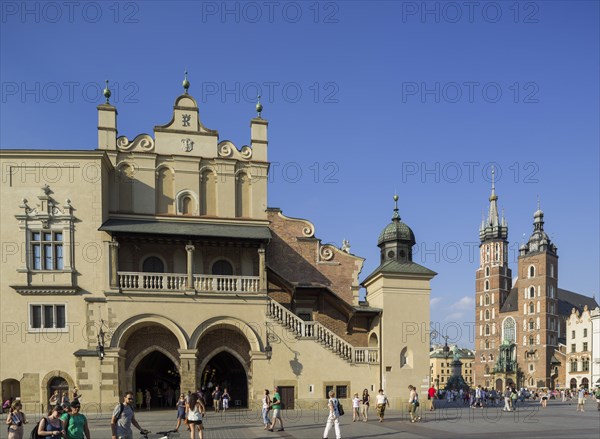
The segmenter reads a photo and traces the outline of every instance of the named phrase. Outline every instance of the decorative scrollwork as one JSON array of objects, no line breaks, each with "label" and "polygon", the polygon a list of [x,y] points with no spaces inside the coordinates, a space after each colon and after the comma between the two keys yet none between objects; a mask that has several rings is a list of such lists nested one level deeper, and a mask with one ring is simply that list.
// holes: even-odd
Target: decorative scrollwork
[{"label": "decorative scrollwork", "polygon": [[312,226],[306,225],[302,230],[303,235],[306,237],[313,237],[314,233],[314,230]]},{"label": "decorative scrollwork", "polygon": [[241,154],[242,158],[246,159],[250,159],[252,156],[252,149],[248,146],[246,145],[241,148]]},{"label": "decorative scrollwork", "polygon": [[334,255],[334,250],[333,246],[329,245],[324,245],[320,247],[319,252],[320,259],[324,261],[329,261],[333,259]]},{"label": "decorative scrollwork", "polygon": [[221,145],[220,144],[219,150],[218,152],[220,157],[229,157],[232,155],[233,151],[233,150],[230,144],[226,143],[225,143]]},{"label": "decorative scrollwork", "polygon": [[152,151],[155,146],[154,139],[150,135],[146,134],[139,134],[133,141],[129,141],[129,140],[126,136],[122,136],[118,138],[116,143],[119,150],[124,151],[129,151],[138,148],[146,152]]}]

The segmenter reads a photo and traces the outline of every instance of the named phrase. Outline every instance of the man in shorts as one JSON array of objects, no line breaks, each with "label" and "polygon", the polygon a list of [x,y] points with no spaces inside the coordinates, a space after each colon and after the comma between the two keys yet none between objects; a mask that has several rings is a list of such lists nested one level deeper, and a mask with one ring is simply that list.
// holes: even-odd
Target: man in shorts
[{"label": "man in shorts", "polygon": [[578,396],[577,411],[585,412],[584,411],[585,396],[586,392],[585,389],[582,384],[579,389]]},{"label": "man in shorts", "polygon": [[214,391],[212,393],[213,404],[215,413],[219,412],[222,395],[222,391],[221,391],[219,386],[216,386]]},{"label": "man in shorts", "polygon": [[273,415],[272,419],[271,428],[269,428],[269,431],[273,431],[276,424],[276,420],[278,419],[280,423],[281,427],[278,431],[284,431],[284,428],[281,415],[281,398],[279,392],[279,388],[276,386],[274,389],[274,393],[272,403]]}]

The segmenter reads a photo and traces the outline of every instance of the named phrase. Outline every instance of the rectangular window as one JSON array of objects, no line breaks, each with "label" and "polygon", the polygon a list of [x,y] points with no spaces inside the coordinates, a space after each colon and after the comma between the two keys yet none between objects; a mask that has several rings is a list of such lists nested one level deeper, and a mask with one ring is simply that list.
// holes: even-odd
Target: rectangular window
[{"label": "rectangular window", "polygon": [[347,386],[345,385],[339,385],[341,386],[336,386],[336,397],[339,398],[343,399],[347,398]]},{"label": "rectangular window", "polygon": [[583,331],[583,337],[587,337],[587,328],[584,328]]},{"label": "rectangular window", "polygon": [[66,329],[66,310],[64,304],[45,304],[43,305],[30,305],[30,329]]},{"label": "rectangular window", "polygon": [[585,342],[583,344],[583,351],[588,351],[588,344],[589,343]]},{"label": "rectangular window", "polygon": [[334,386],[328,385],[326,386],[325,387],[325,398],[328,399],[329,397],[329,392],[333,390],[334,390]]},{"label": "rectangular window", "polygon": [[36,231],[31,233],[31,248],[32,268],[35,270],[43,270],[47,271],[54,270],[64,270],[63,245],[63,233],[50,231]]},{"label": "rectangular window", "polygon": [[572,353],[576,352],[576,346],[575,344],[571,344],[571,351]]},{"label": "rectangular window", "polygon": [[589,361],[587,360],[583,360],[582,363],[582,371],[587,372],[589,371]]},{"label": "rectangular window", "polygon": [[576,337],[575,332],[573,329],[572,333],[572,337],[570,338],[574,339]]}]

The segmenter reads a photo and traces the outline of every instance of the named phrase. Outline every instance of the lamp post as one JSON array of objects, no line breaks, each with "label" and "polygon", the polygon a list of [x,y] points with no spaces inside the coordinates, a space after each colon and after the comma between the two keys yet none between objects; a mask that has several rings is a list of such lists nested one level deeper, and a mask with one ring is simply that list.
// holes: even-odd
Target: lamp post
[{"label": "lamp post", "polygon": [[104,323],[102,319],[101,318],[101,323],[99,332],[97,336],[98,341],[96,349],[97,354],[101,362],[102,362],[103,359],[105,355],[105,334],[102,327]]},{"label": "lamp post", "polygon": [[272,347],[270,344],[269,335],[268,322],[265,322],[266,332],[266,344],[264,349],[268,361],[270,362],[270,361],[272,357]]}]

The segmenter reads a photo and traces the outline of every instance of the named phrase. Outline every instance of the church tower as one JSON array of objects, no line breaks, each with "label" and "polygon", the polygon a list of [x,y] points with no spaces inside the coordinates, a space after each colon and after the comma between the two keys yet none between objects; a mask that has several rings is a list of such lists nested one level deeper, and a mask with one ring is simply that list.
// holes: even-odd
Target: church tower
[{"label": "church tower", "polygon": [[490,204],[487,219],[483,219],[480,228],[480,265],[476,272],[476,284],[475,349],[477,353],[474,370],[476,383],[488,386],[493,385],[493,376],[494,368],[501,342],[501,327],[500,310],[506,301],[512,286],[512,274],[508,264],[508,227],[503,214],[500,220],[497,204],[498,197],[495,191],[495,171],[492,169],[492,187],[489,199]]},{"label": "church tower", "polygon": [[557,249],[544,230],[544,214],[539,205],[538,200],[538,209],[534,214],[533,231],[527,243],[522,245],[519,250],[518,267],[518,293],[522,303],[523,327],[522,343],[524,348],[524,355],[519,359],[524,365],[524,378],[526,386],[549,387],[553,388],[557,377],[553,356],[557,348],[560,328],[558,313],[557,287],[558,281],[558,260]]}]

